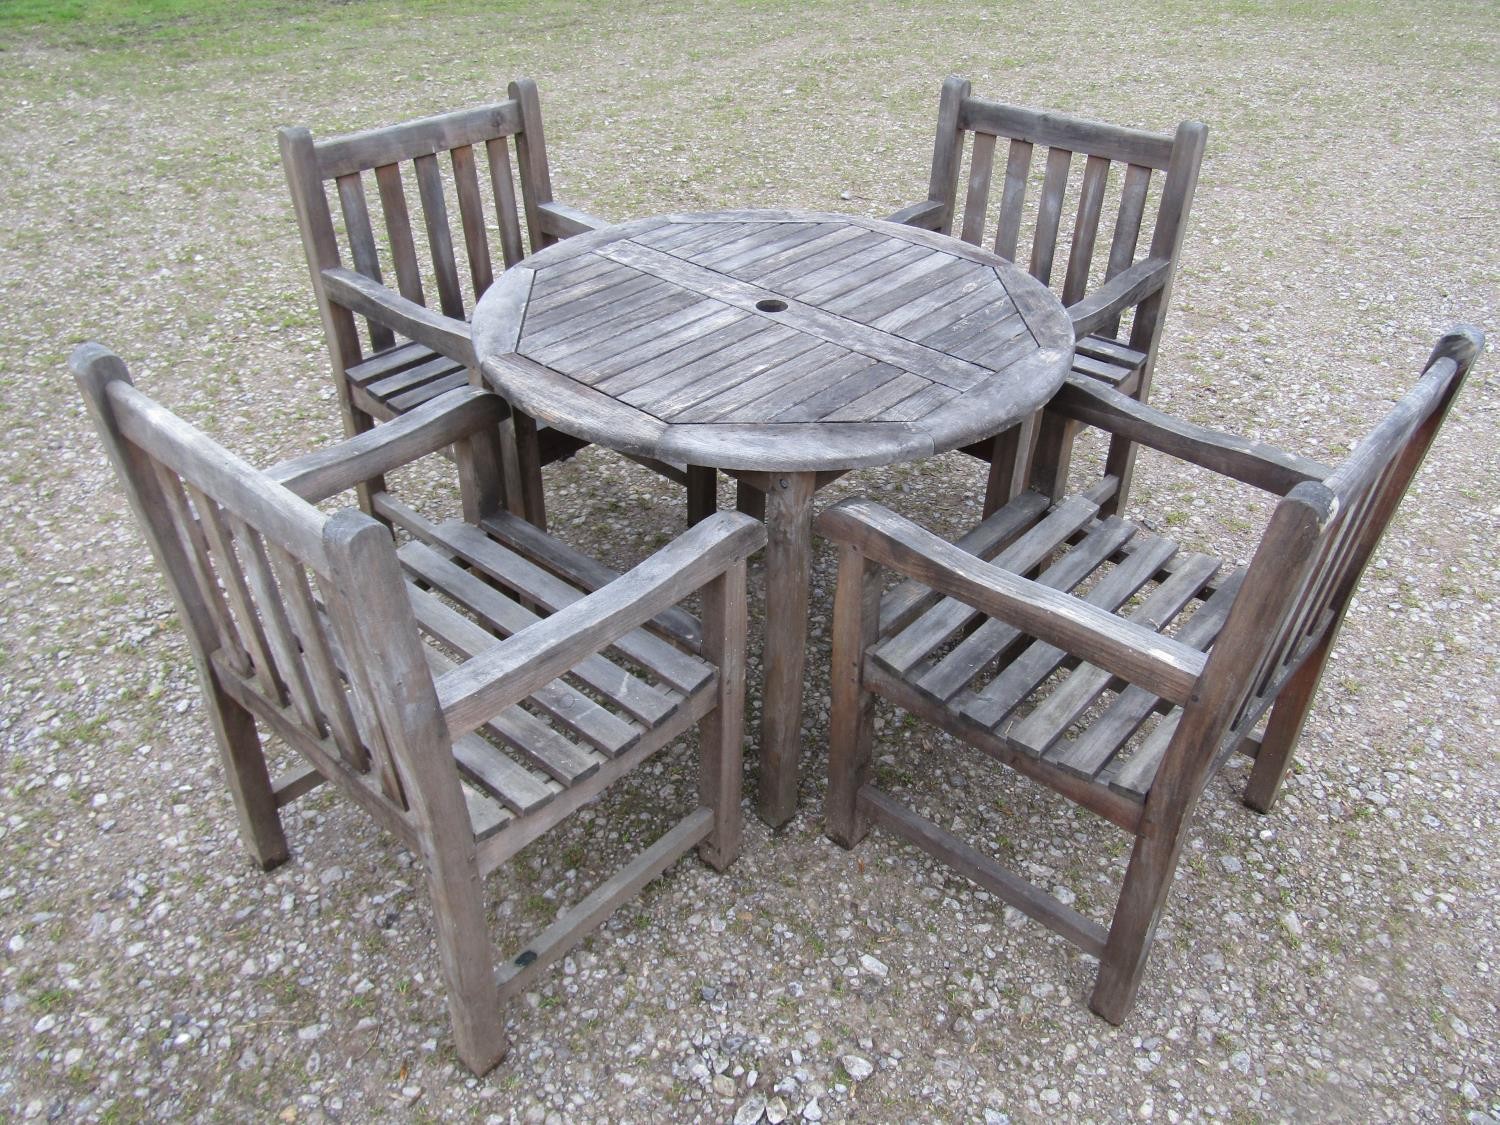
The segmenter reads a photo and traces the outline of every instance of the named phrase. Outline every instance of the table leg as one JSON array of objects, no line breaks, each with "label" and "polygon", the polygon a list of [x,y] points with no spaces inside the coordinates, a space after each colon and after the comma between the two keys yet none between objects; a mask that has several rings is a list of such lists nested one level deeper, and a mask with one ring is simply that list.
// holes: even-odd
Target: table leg
[{"label": "table leg", "polygon": [[763,653],[765,679],[762,712],[762,733],[758,811],[763,820],[774,827],[786,823],[796,809],[809,593],[812,503],[815,473],[772,473],[766,504],[767,547],[766,556],[766,628]]}]

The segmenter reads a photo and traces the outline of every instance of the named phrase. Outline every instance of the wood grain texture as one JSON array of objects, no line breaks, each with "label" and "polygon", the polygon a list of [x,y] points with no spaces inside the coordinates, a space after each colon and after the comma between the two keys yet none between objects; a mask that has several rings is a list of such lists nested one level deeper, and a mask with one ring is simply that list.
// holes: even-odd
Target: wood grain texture
[{"label": "wood grain texture", "polygon": [[[1419,381],[1336,469],[1173,419],[1083,378],[1070,381],[1059,410],[1124,432],[1175,457],[1282,494],[1247,567],[1229,567],[1099,510],[1119,486],[1108,474],[1090,493],[1051,502],[1040,492],[1022,493],[953,546],[865,500],[846,500],[820,515],[817,529],[838,544],[841,562],[835,601],[834,699],[827,834],[848,847],[874,822],[906,838],[1100,959],[1091,1007],[1116,1024],[1130,1012],[1194,811],[1211,777],[1237,752],[1256,759],[1244,800],[1260,810],[1272,804],[1358,576],[1414,475],[1483,342],[1477,331],[1461,327],[1439,341]],[[871,749],[861,723],[875,695],[944,730],[961,745],[996,760],[1116,824],[1135,838],[1107,934],[930,820],[863,780]],[[1162,665],[1127,667],[1116,643],[1144,655],[1153,635],[1167,642]],[[883,601],[884,570],[904,579]],[[1269,711],[1265,735],[1254,732]]]},{"label": "wood grain texture", "polygon": [[[425,876],[457,1055],[480,1074],[504,1056],[507,1042],[480,878],[697,723],[703,723],[705,801],[539,938],[539,957],[555,957],[677,857],[706,841],[712,862],[726,865],[737,851],[745,627],[745,558],[765,540],[759,525],[738,513],[715,516],[628,574],[616,578],[503,511],[496,425],[508,412],[496,395],[467,388],[339,445],[260,472],[134,389],[118,359],[95,345],[78,350],[72,365],[182,611],[248,846],[263,867],[288,856],[277,810],[322,782],[340,790],[417,856]],[[464,520],[432,521],[380,487],[370,500],[387,524],[351,507],[327,515],[307,502],[372,480],[450,447],[467,488]],[[272,786],[261,750],[257,719],[307,763]],[[707,626],[682,628],[680,602],[702,591]],[[467,725],[454,731],[440,701],[453,684],[467,685],[457,708]],[[523,668],[505,699],[492,695],[496,669]],[[653,630],[703,641],[690,653]],[[569,580],[574,574],[599,586],[591,592]],[[612,645],[626,660],[617,664],[603,651]]]}]

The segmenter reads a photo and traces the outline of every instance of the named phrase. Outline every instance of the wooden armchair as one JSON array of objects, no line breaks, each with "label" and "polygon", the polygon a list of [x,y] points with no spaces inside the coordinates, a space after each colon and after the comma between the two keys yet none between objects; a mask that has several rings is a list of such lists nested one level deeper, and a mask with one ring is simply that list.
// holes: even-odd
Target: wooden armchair
[{"label": "wooden armchair", "polygon": [[[563,238],[605,224],[553,199],[537,89],[530,79],[511,82],[506,101],[359,133],[316,140],[304,126],[279,129],[282,158],[331,355],[346,432],[352,436],[474,380],[475,359],[465,316],[493,280],[494,273]],[[506,451],[513,507],[545,528],[540,466],[572,455],[586,443],[518,416],[521,441]],[[499,261],[493,256],[487,224],[491,215],[498,223]],[[450,204],[456,203],[461,239],[457,244],[450,221]],[[373,223],[367,188],[373,186],[380,205]],[[340,216],[335,220],[329,193],[337,196]],[[412,200],[403,164],[417,189]],[[414,233],[412,203],[422,230]],[[436,308],[429,308],[430,291],[436,291]],[[385,278],[394,272],[394,290]]]},{"label": "wooden armchair", "polygon": [[[506,1053],[501,1004],[689,849],[722,870],[739,848],[745,621],[745,557],[764,542],[764,531],[747,516],[719,512],[620,577],[503,510],[497,432],[505,404],[487,391],[457,388],[394,421],[329,449],[259,472],[136,390],[120,360],[98,345],[84,345],[72,357],[72,369],[181,612],[248,849],[262,868],[274,867],[289,856],[278,810],[320,784],[332,784],[404,844],[424,863],[458,1055],[480,1074]],[[509,959],[494,960],[479,880],[696,723],[701,747],[699,804],[653,844]],[[431,519],[383,487],[366,489],[376,518],[351,507],[330,516],[311,505],[453,445],[463,493],[463,517]],[[302,755],[306,766],[272,782],[257,732],[257,721]],[[701,592],[702,626],[674,603]]]},{"label": "wooden armchair", "polygon": [[[1145,402],[1207,135],[1204,125],[1186,120],[1171,137],[975,98],[968,81],[952,76],[942,85],[928,199],[897,211],[892,220],[957,236],[978,246],[989,241],[995,253],[1016,262],[1024,229],[1030,240],[1028,271],[1047,285],[1060,278],[1060,297],[1072,317],[1077,344],[1074,369]],[[992,462],[985,515],[1016,494],[1033,436],[1024,429],[967,450]],[[1121,483],[1104,508],[1111,513],[1124,505],[1133,468],[1134,442],[1118,434],[1110,443],[1106,471]],[[1076,425],[1061,425],[1040,435],[1051,448],[1047,459],[1062,471],[1051,491],[1055,499],[1065,484]],[[989,218],[997,141],[1008,140],[994,220]],[[1034,203],[1027,198],[1034,160],[1044,169]],[[961,202],[958,195],[967,142],[967,180]],[[1077,198],[1070,224],[1064,217],[1065,201]],[[1104,264],[1095,259],[1107,236],[1109,248]],[[1122,320],[1128,316],[1128,333],[1122,333]]]},{"label": "wooden armchair", "polygon": [[[876,823],[911,841],[1101,960],[1091,1007],[1119,1024],[1131,1009],[1194,806],[1216,770],[1235,751],[1255,758],[1244,801],[1263,813],[1273,804],[1349,599],[1369,558],[1484,342],[1478,332],[1463,327],[1441,339],[1417,384],[1337,469],[1168,417],[1100,383],[1075,375],[1048,409],[1281,496],[1249,566],[1233,569],[1099,510],[1118,485],[1114,478],[1058,502],[1027,490],[953,545],[864,499],[848,500],[822,513],[816,527],[841,547],[833,638],[833,681],[827,835],[849,848]],[[1131,833],[1136,841],[1108,930],[906,806],[871,780],[872,704],[878,695]],[[883,594],[882,567],[906,579]]]}]

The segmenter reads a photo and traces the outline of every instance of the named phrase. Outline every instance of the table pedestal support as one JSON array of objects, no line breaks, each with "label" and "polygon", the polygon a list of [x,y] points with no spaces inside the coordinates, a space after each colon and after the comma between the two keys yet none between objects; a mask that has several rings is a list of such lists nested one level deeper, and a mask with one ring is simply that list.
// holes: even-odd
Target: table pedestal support
[{"label": "table pedestal support", "polygon": [[763,821],[776,828],[790,819],[796,809],[809,599],[812,503],[817,475],[811,472],[770,474],[765,513],[768,536],[765,579],[766,601],[766,627],[763,652],[765,680],[763,697],[758,810]]}]

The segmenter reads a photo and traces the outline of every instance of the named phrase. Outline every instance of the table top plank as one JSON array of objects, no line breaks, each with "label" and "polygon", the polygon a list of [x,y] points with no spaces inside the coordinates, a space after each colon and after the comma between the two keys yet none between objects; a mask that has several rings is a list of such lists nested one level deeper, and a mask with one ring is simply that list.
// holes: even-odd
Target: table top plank
[{"label": "table top plank", "polygon": [[795,211],[743,211],[704,215],[668,215],[580,234],[547,248],[495,281],[479,303],[473,322],[476,351],[487,379],[520,409],[561,430],[639,456],[754,472],[837,471],[919,457],[987,437],[1031,413],[1053,393],[1068,369],[1073,349],[1071,326],[1057,298],[1015,266],[978,247],[930,232],[869,219]]},{"label": "table top plank", "polygon": [[733,275],[746,266],[765,257],[786,251],[828,232],[825,224],[803,224],[766,224],[761,229],[748,232],[732,242],[721,245],[710,251],[694,253],[686,256],[693,262]]},{"label": "table top plank", "polygon": [[[677,344],[665,352],[632,364],[623,355],[599,366],[600,377],[592,382],[607,393],[618,394],[685,367],[708,356],[732,346],[747,337],[767,331],[770,327],[762,318],[749,315],[740,310],[726,307],[725,313],[733,318],[728,324]],[[625,360],[625,367],[616,365]]]},{"label": "table top plank", "polygon": [[750,272],[769,260],[778,263],[802,260],[820,248],[849,239],[849,229],[823,222],[810,222],[803,225],[788,223],[777,239],[764,242],[733,255],[715,254],[699,263],[736,278],[748,278]]},{"label": "table top plank", "polygon": [[[591,385],[597,385],[619,373],[632,370],[644,370],[647,363],[659,360],[666,365],[682,364],[691,355],[705,354],[735,340],[759,326],[759,321],[737,309],[712,303],[704,303],[683,312],[680,316],[695,315],[674,325],[664,320],[649,338],[632,346],[626,346],[607,357],[576,365],[570,374]],[[686,350],[695,345],[701,346],[702,352],[690,353]],[[706,309],[706,315],[696,315]]]},{"label": "table top plank", "polygon": [[[842,366],[850,371],[870,366],[873,362],[869,358],[825,342],[821,342],[799,355],[779,363],[768,377],[749,381],[722,388],[706,399],[676,412],[673,420],[678,422],[751,421],[765,417],[768,405],[761,401],[772,397],[782,401],[799,401],[834,379]],[[809,383],[805,391],[799,390]]]},{"label": "table top plank", "polygon": [[[934,379],[962,389],[984,380],[994,373],[940,351],[926,348],[886,333],[882,333],[799,300],[780,298],[775,292],[628,242],[616,242],[599,251],[606,256],[635,266],[680,287],[711,297],[834,343],[870,354],[878,359],[924,370]],[[759,308],[763,301],[774,301],[785,307],[773,312]],[[522,347],[527,343],[523,332]]]}]

